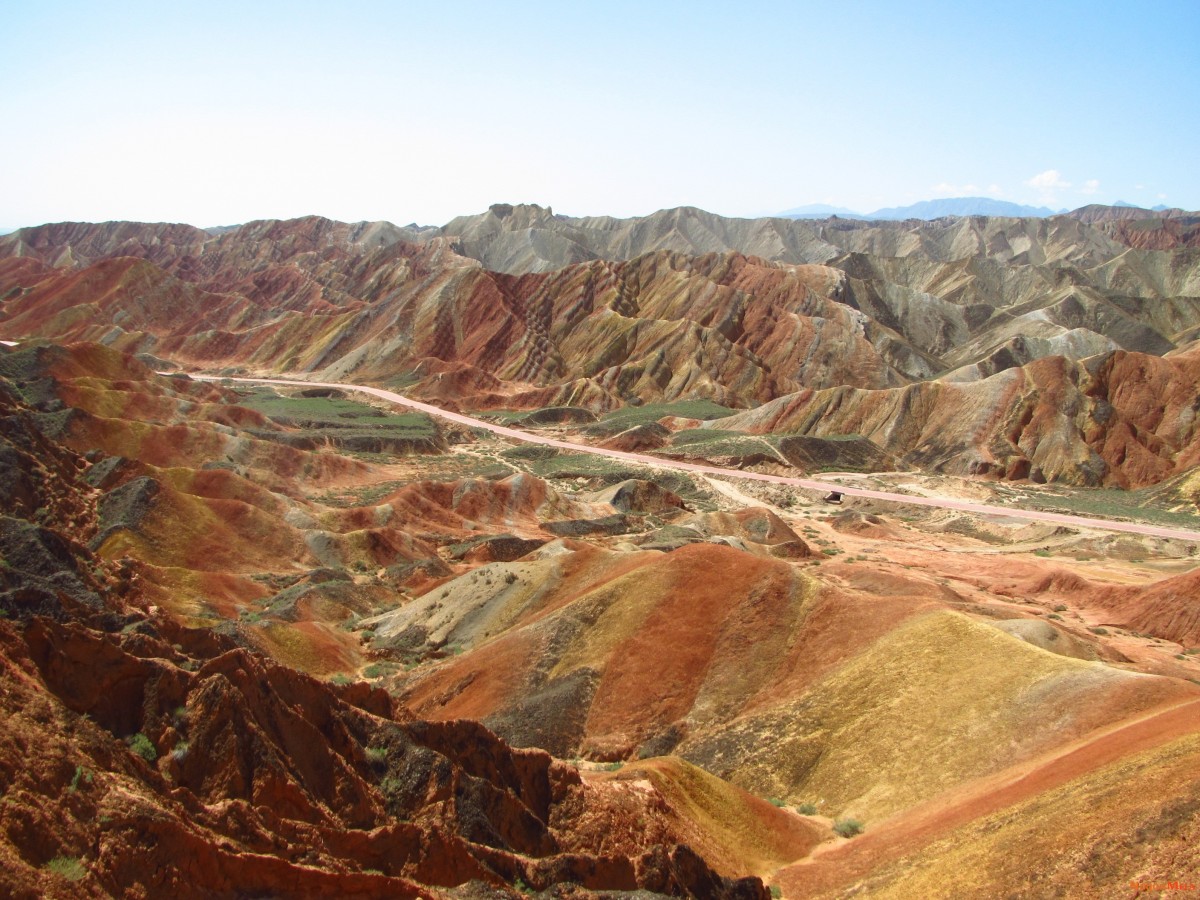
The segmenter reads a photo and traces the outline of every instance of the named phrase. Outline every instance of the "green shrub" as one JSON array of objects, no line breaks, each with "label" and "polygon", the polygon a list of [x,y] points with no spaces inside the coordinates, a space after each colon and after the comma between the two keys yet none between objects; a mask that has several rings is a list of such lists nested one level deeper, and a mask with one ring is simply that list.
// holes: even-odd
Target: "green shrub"
[{"label": "green shrub", "polygon": [[187,757],[190,747],[188,740],[180,740],[171,751],[172,758],[177,762],[181,762]]},{"label": "green shrub", "polygon": [[1109,633],[1108,629],[1101,626],[1097,626],[1089,629],[1092,633],[1101,636],[1108,635]]},{"label": "green shrub", "polygon": [[779,900],[782,896],[782,888],[778,885],[772,885],[770,888],[770,894],[773,900]]},{"label": "green shrub", "polygon": [[340,686],[345,686],[352,683],[352,679],[347,675],[343,673],[339,673],[330,678],[330,683]]},{"label": "green shrub", "polygon": [[767,799],[773,806],[782,808],[786,805],[784,800],[780,798],[776,797],[771,797]]},{"label": "green shrub", "polygon": [[152,765],[156,760],[158,755],[157,750],[154,745],[144,733],[139,732],[126,740],[131,750]]},{"label": "green shrub", "polygon": [[1054,612],[1062,612],[1068,610],[1068,605],[1059,603],[1054,606]]},{"label": "green shrub", "polygon": [[42,867],[47,871],[72,882],[82,880],[88,872],[86,868],[78,857],[72,857],[58,856],[49,861]]},{"label": "green shrub", "polygon": [[810,802],[800,803],[796,808],[797,812],[804,815],[815,815],[817,812],[817,806]]},{"label": "green shrub", "polygon": [[387,750],[383,747],[369,747],[365,752],[368,760],[372,763],[382,763],[386,761],[387,755]]},{"label": "green shrub", "polygon": [[832,828],[836,834],[845,838],[849,838],[862,833],[865,827],[863,823],[856,819],[852,818],[836,820]]},{"label": "green shrub", "polygon": [[93,781],[93,774],[86,768],[82,766],[76,766],[74,774],[68,789],[72,792],[76,791],[81,781],[90,785]]}]

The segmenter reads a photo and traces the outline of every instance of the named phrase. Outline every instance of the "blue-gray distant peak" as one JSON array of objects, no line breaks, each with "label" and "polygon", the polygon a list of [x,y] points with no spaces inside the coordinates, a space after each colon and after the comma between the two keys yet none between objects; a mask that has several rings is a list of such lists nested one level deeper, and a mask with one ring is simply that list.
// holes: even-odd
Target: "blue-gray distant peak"
[{"label": "blue-gray distant peak", "polygon": [[837,207],[826,204],[809,204],[780,212],[779,217],[798,219],[811,219],[827,218],[835,215],[840,217],[861,219],[866,218],[863,214],[841,207]]},{"label": "blue-gray distant peak", "polygon": [[1055,215],[1055,211],[1045,207],[1033,207],[995,199],[979,197],[966,197],[921,201],[909,206],[879,209],[867,215],[867,219],[898,220],[913,219],[930,220],[947,216],[1043,217]]}]

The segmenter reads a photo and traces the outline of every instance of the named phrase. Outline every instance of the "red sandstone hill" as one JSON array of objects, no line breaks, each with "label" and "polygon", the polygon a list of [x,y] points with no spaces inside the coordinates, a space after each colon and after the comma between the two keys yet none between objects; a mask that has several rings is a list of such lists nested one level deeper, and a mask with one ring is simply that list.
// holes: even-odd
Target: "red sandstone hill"
[{"label": "red sandstone hill", "polygon": [[1134,248],[1150,250],[1168,250],[1184,247],[1200,247],[1200,213],[1176,209],[1147,209],[1125,206],[1089,205],[1066,214],[1089,224],[1097,224],[1107,233],[1121,243]]},{"label": "red sandstone hill", "polygon": [[905,465],[951,473],[1060,481],[1074,484],[1137,487],[1156,483],[1200,464],[1196,385],[1200,384],[1200,353],[1192,351],[1164,357],[1118,351],[1077,362],[1051,357],[972,382],[929,382],[900,388],[875,391],[845,388],[801,391],[712,423],[713,427],[761,433],[822,436],[854,434],[864,437]]},{"label": "red sandstone hill", "polygon": [[[78,323],[29,312],[31,303],[62,303],[66,286],[37,282],[48,274],[30,262],[79,270],[118,257],[141,257],[172,278],[149,290],[161,306],[178,281],[213,294],[239,296],[276,318],[293,343],[291,349],[263,335],[242,335],[260,312],[240,321],[228,312],[201,344],[185,315],[173,341],[153,351],[189,359],[392,376],[428,358],[479,367],[503,379],[566,392],[565,374],[577,380],[575,393],[594,403],[705,388],[680,381],[682,360],[693,358],[712,378],[711,390],[752,401],[797,384],[880,386],[979,365],[984,374],[1050,354],[1079,356],[1117,347],[1159,354],[1173,348],[1200,320],[1194,300],[1195,260],[1190,254],[1134,251],[1075,220],[956,219],[929,223],[817,223],[786,220],[729,220],[686,208],[636,220],[570,220],[533,207],[517,207],[458,220],[443,229],[411,230],[374,222],[347,225],[313,217],[285,222],[254,222],[212,236],[183,226],[61,224],[24,229],[0,240],[0,256],[10,259],[0,283],[21,333],[79,339]],[[149,350],[165,336],[132,305],[128,315],[104,314],[127,349]],[[563,241],[576,249],[550,266],[526,265],[520,246],[553,254]],[[324,327],[304,330],[282,320],[290,312],[321,315]],[[371,370],[353,353],[358,347],[382,357]]]},{"label": "red sandstone hill", "polygon": [[[674,210],[637,220],[570,220],[533,207],[502,208],[437,229],[400,229],[382,222],[349,225],[318,218],[257,222],[212,234],[184,226],[68,223],[21,230],[0,240],[0,330],[5,336],[89,340],[198,367],[315,374],[385,383],[400,379],[412,395],[464,408],[529,408],[570,404],[604,410],[635,402],[703,397],[735,407],[761,407],[748,415],[798,433],[869,435],[890,455],[933,470],[1122,485],[1149,484],[1195,464],[1191,433],[1178,416],[1157,418],[1152,398],[1184,392],[1196,381],[1187,361],[1200,324],[1200,270],[1193,250],[1135,250],[1106,236],[1103,227],[1137,222],[1126,218],[1089,224],[1067,216],[1045,220],[955,219],[921,224],[726,220],[695,210]],[[532,246],[551,255],[535,266],[526,252]]]},{"label": "red sandstone hill", "polygon": [[[343,687],[324,683],[241,647],[222,628],[192,627],[154,598],[147,558],[183,521],[171,505],[158,527],[146,531],[144,515],[157,514],[164,492],[196,502],[236,489],[244,513],[279,517],[286,499],[243,481],[192,483],[193,493],[180,492],[160,470],[158,491],[116,499],[99,487],[112,470],[101,453],[77,454],[46,429],[57,417],[51,381],[140,374],[134,361],[98,348],[4,354],[0,392],[0,473],[8,503],[0,520],[0,858],[0,890],[7,896],[210,896],[265,893],[313,896],[442,896],[442,888],[479,880],[506,895],[517,882],[539,889],[561,884],[585,890],[643,890],[675,895],[759,898],[767,895],[758,879],[721,876],[682,841],[706,838],[718,852],[727,843],[701,830],[684,811],[691,792],[681,775],[634,797],[620,785],[586,784],[576,771],[538,750],[513,750],[484,727],[468,721],[433,723],[416,719],[385,693],[361,683]],[[261,532],[256,540],[234,534],[204,548],[188,544],[183,562],[221,572],[236,565],[216,548],[247,562],[257,553],[293,552],[264,544]],[[148,377],[143,384],[159,410],[181,414],[184,400],[222,400],[214,387]],[[114,517],[143,532],[151,544],[114,555],[105,536]],[[779,846],[804,847],[816,842],[803,828],[759,810],[760,827],[794,835]],[[593,836],[602,822],[612,837],[601,851]],[[193,581],[192,590],[207,595],[215,586]],[[753,810],[755,800],[728,795]],[[152,483],[145,475],[124,487]]]}]

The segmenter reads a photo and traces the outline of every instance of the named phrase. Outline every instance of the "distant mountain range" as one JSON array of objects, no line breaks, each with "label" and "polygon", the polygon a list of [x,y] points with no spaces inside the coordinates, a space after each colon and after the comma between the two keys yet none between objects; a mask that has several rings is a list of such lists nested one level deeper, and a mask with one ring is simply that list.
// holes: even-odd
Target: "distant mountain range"
[{"label": "distant mountain range", "polygon": [[780,216],[796,219],[816,219],[834,216],[867,220],[901,220],[912,219],[931,220],[947,216],[1044,217],[1067,212],[1065,209],[1057,211],[1044,207],[1032,207],[984,197],[964,197],[921,201],[908,206],[883,208],[867,214],[859,213],[849,209],[821,204],[812,204],[781,212]]},{"label": "distant mountain range", "polygon": [[739,420],[738,428],[821,437],[861,433],[899,463],[949,473],[1141,487],[1200,464],[1200,443],[1191,414],[1200,377],[1200,216],[1148,214],[1126,208],[1090,207],[1053,217],[947,217],[933,221],[730,219],[686,207],[631,219],[567,217],[536,205],[497,204],[434,229],[411,229],[384,222],[345,224],[317,217],[253,222],[214,234],[185,224],[63,223],[23,229],[0,240],[0,333],[9,340],[101,341],[114,349],[214,370],[238,368],[388,384],[402,378],[409,396],[474,410],[585,406],[598,413],[628,405],[704,398],[733,409],[761,408],[769,419]]}]

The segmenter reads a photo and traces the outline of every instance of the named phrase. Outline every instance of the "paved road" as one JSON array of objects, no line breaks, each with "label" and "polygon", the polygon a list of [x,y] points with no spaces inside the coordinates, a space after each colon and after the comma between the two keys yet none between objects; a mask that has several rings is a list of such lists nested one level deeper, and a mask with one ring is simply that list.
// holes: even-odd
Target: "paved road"
[{"label": "paved road", "polygon": [[967,502],[953,499],[918,496],[850,487],[831,482],[727,469],[709,465],[663,459],[649,455],[615,450],[558,440],[447,411],[388,390],[361,385],[262,378],[228,378],[220,376],[191,375],[197,380],[250,382],[305,387],[324,387],[357,391],[456,423],[486,430],[515,440],[601,456],[654,467],[791,486],[819,492],[838,491],[845,495],[883,501],[963,511],[985,516],[1011,518],[1116,532],[1124,532],[1200,543],[1200,532],[1129,522],[1123,522]]}]

